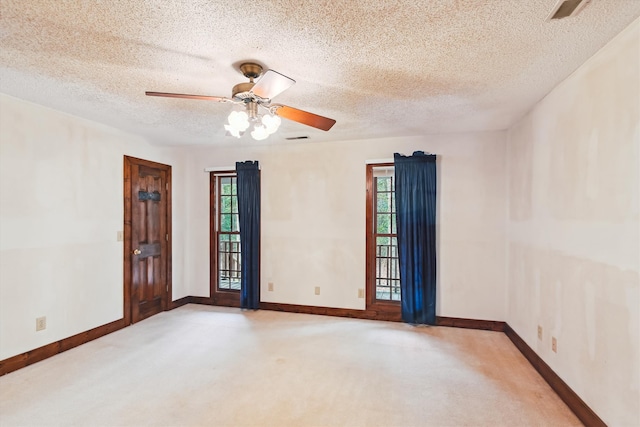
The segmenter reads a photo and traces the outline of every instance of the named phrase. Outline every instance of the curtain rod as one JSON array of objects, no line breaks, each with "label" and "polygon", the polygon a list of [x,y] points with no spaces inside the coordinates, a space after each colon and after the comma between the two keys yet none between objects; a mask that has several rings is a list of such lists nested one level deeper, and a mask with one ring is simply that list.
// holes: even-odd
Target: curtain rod
[{"label": "curtain rod", "polygon": [[[365,160],[365,164],[371,164],[390,163],[394,163],[394,158],[388,158],[384,159],[369,159]],[[433,155],[438,156],[437,154],[425,152],[425,155]]]},{"label": "curtain rod", "polygon": [[[203,171],[207,173],[212,172],[222,172],[231,171],[235,172],[235,165],[231,166],[218,166],[206,167]],[[261,170],[260,166],[258,169]]]},{"label": "curtain rod", "polygon": [[371,159],[365,160],[365,164],[370,164],[389,163],[394,163],[394,159],[393,158],[389,158],[387,159]]},{"label": "curtain rod", "polygon": [[204,170],[204,172],[210,172],[229,171],[235,171],[235,165],[233,166],[218,166],[206,167]]}]

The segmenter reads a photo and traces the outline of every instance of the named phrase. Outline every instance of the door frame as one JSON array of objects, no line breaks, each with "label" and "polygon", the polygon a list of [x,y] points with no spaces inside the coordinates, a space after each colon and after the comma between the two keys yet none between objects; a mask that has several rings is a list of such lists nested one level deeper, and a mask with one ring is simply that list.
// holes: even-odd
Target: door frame
[{"label": "door frame", "polygon": [[172,217],[171,209],[172,205],[172,183],[171,166],[125,155],[124,157],[123,180],[124,217],[123,228],[123,316],[125,327],[132,323],[131,303],[132,283],[132,261],[131,257],[132,251],[132,181],[131,170],[133,165],[144,166],[163,170],[166,174],[166,201],[167,205],[166,210],[166,231],[168,235],[166,261],[166,274],[165,274],[167,285],[164,289],[163,304],[162,310],[166,311],[172,308]]}]

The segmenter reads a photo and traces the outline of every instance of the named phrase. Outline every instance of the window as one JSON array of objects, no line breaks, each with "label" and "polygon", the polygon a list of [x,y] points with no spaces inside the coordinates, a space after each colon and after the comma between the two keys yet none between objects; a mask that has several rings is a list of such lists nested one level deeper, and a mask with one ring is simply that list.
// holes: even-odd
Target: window
[{"label": "window", "polygon": [[396,226],[394,172],[393,164],[367,165],[367,304],[368,308],[380,305],[383,310],[385,305],[391,310],[399,310],[399,303],[401,299]]},{"label": "window", "polygon": [[237,190],[237,177],[234,171],[227,172],[211,172],[211,296],[215,304],[239,306],[239,292],[241,288],[241,260]]},{"label": "window", "polygon": [[231,290],[239,291],[240,287],[241,269],[239,224],[237,192],[237,179],[235,175],[230,176],[219,176],[218,181],[217,238],[217,250],[218,258],[217,269],[218,289]]}]

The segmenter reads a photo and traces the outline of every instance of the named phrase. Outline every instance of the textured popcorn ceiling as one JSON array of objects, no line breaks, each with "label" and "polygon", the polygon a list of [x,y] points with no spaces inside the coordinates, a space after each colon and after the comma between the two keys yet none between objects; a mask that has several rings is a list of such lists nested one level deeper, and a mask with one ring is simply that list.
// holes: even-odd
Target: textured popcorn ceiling
[{"label": "textured popcorn ceiling", "polygon": [[0,0],[0,91],[5,93],[138,134],[157,144],[235,144],[238,140],[224,136],[223,125],[232,105],[203,101],[146,97],[144,90],[229,96],[234,84],[246,81],[236,67],[245,60],[255,60],[298,81],[274,101],[336,119],[338,123],[327,133],[288,120],[267,143],[282,143],[285,137],[308,136],[310,142],[435,133],[505,129],[625,27],[640,15],[640,0],[594,0],[576,17],[546,23],[545,19],[557,0],[406,0],[329,2],[325,1],[119,0]]}]

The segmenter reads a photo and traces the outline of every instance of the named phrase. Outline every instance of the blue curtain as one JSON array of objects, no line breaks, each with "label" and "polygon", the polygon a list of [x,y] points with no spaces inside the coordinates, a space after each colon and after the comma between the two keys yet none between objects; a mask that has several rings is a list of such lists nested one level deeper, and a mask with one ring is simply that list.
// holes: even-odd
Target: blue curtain
[{"label": "blue curtain", "polygon": [[260,283],[259,266],[260,244],[260,173],[257,161],[236,162],[238,207],[240,231],[241,253],[241,308],[258,309],[260,297]]},{"label": "blue curtain", "polygon": [[417,151],[411,156],[405,156],[394,153],[397,239],[400,275],[402,316],[404,323],[435,325],[436,315],[436,254],[435,235],[436,213],[436,156]]}]

